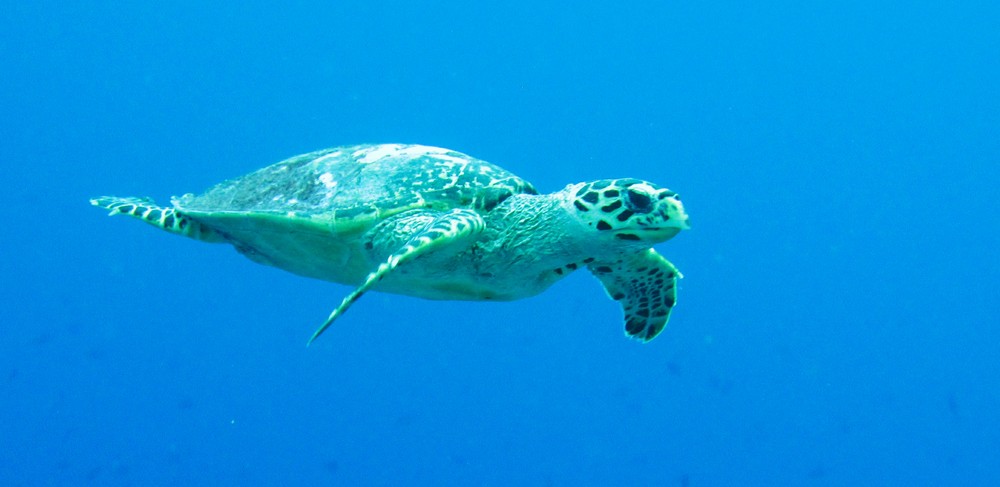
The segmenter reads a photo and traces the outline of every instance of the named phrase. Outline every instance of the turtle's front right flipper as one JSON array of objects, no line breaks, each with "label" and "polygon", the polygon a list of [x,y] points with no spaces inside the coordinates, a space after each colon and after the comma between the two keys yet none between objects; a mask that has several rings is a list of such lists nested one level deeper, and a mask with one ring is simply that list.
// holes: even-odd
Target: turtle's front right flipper
[{"label": "turtle's front right flipper", "polygon": [[598,261],[587,265],[593,273],[604,285],[607,293],[613,300],[620,302],[624,313],[625,331],[628,336],[646,342],[650,341],[662,331],[666,324],[676,300],[677,282],[682,275],[675,266],[652,249],[647,249],[614,261],[604,262]]},{"label": "turtle's front right flipper", "polygon": [[110,210],[109,215],[123,214],[136,218],[166,231],[176,234],[207,242],[220,242],[224,241],[223,237],[210,228],[178,212],[173,208],[160,207],[148,198],[126,197],[128,198],[104,196],[89,200],[92,205]]}]

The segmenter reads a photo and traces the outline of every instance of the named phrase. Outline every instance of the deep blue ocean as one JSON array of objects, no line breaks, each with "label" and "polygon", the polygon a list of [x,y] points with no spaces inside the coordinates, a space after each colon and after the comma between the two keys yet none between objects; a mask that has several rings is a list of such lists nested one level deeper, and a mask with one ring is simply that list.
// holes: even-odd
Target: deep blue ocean
[{"label": "deep blue ocean", "polygon": [[[1000,8],[995,1],[697,2],[514,2],[5,2],[0,18],[0,485],[689,486],[1000,485]],[[310,348],[308,337],[351,288],[256,265],[224,245],[200,244],[91,207],[88,198],[103,195],[168,197],[198,191],[294,155],[330,146],[386,142],[415,143],[451,148],[496,163],[551,193],[576,182],[615,177],[647,179],[681,193],[693,227],[655,248],[685,273],[668,330],[647,345],[625,338],[620,310],[588,272],[576,272],[537,297],[508,303],[441,302],[370,292]]]}]

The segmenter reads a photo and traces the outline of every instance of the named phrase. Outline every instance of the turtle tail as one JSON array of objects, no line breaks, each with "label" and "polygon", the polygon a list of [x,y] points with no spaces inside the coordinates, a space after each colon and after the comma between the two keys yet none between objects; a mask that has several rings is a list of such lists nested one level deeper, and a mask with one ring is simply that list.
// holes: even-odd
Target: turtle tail
[{"label": "turtle tail", "polygon": [[148,198],[105,196],[91,199],[90,204],[110,210],[109,216],[124,214],[138,219],[168,232],[207,242],[224,242],[223,236],[211,228],[196,221],[172,208],[161,207]]}]

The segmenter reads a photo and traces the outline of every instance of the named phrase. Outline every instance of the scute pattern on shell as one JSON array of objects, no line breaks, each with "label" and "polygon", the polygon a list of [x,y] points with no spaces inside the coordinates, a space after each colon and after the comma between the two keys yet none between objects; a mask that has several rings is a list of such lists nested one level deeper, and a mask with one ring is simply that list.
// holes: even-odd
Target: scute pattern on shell
[{"label": "scute pattern on shell", "polygon": [[237,212],[268,213],[333,221],[381,219],[406,210],[418,208],[447,209],[459,207],[487,211],[510,195],[522,193],[538,194],[530,183],[497,166],[455,151],[419,145],[383,144],[330,148],[293,157],[240,178],[223,182],[200,196],[186,195],[174,201],[179,208],[205,212]]}]

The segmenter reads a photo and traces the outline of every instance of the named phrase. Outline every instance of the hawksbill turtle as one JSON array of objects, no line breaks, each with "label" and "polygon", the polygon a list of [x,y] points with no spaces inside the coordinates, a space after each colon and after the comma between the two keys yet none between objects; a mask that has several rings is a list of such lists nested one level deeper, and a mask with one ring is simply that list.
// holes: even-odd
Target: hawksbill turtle
[{"label": "hawksbill turtle", "polygon": [[573,271],[585,267],[601,282],[610,298],[622,304],[626,335],[647,342],[662,332],[675,303],[679,270],[651,247],[688,228],[688,219],[677,193],[639,179],[609,179],[573,184],[551,194],[539,194],[529,182],[497,166],[453,150],[417,145],[385,144],[336,147],[292,157],[244,176],[218,184],[200,196],[189,194],[173,198],[171,206],[160,206],[147,198],[98,197],[91,200],[93,205],[136,218],[166,231],[206,242],[229,243],[251,260],[305,276],[356,286],[309,339],[310,344],[369,289],[440,300],[514,300],[536,295]]}]

